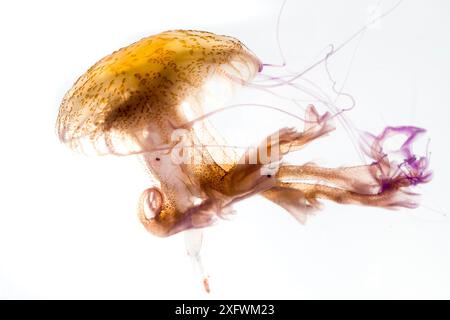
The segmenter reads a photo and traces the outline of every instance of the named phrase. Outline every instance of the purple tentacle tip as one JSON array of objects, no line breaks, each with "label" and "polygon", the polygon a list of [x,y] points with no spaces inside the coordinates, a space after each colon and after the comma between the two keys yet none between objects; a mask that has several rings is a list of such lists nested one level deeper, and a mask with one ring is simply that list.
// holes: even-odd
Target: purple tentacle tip
[{"label": "purple tentacle tip", "polygon": [[[380,183],[381,192],[394,187],[406,187],[429,182],[432,178],[432,171],[428,169],[429,165],[429,160],[428,156],[417,157],[412,151],[413,145],[417,138],[427,131],[421,128],[410,126],[401,126],[399,127],[387,127],[381,134],[377,136],[367,133],[364,139],[367,144],[364,149],[367,155],[375,160],[374,164],[378,165],[381,173],[378,179]],[[399,135],[407,137],[399,149],[387,151],[383,148],[387,139]],[[396,161],[394,158],[400,158],[400,161]]]}]

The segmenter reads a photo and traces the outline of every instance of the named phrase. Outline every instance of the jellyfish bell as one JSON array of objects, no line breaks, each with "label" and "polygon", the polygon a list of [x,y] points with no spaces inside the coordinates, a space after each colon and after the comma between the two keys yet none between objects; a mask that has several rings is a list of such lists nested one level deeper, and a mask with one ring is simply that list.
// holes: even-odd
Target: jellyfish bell
[{"label": "jellyfish bell", "polygon": [[174,30],[148,37],[119,50],[100,60],[78,79],[74,85],[66,94],[61,105],[57,121],[57,130],[60,140],[74,150],[84,153],[128,155],[147,152],[161,145],[170,144],[170,132],[202,114],[204,104],[222,104],[231,97],[236,88],[252,79],[261,68],[261,62],[238,39],[202,31]]}]

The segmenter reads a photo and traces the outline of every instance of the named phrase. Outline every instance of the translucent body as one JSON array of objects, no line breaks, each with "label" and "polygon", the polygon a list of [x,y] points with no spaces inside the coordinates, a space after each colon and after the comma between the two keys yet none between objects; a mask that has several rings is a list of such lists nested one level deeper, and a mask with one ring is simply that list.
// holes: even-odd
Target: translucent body
[{"label": "translucent body", "polygon": [[[234,203],[258,194],[275,203],[290,213],[300,222],[304,222],[308,213],[320,208],[320,198],[344,204],[356,204],[389,208],[407,207],[412,208],[417,205],[414,194],[409,187],[431,180],[427,158],[415,156],[411,151],[412,143],[425,130],[412,127],[387,127],[380,136],[367,134],[363,141],[363,151],[372,160],[372,164],[345,168],[323,168],[313,165],[287,165],[282,162],[283,155],[296,151],[317,138],[325,136],[335,129],[333,122],[334,115],[327,112],[320,115],[312,104],[306,107],[303,128],[283,128],[263,140],[261,145],[249,149],[240,156],[226,148],[224,140],[209,123],[204,111],[205,104],[216,103],[220,106],[242,85],[256,86],[250,82],[262,68],[260,60],[236,39],[207,32],[178,30],[165,32],[141,40],[102,59],[85,73],[65,96],[57,120],[59,139],[73,149],[88,153],[127,155],[138,153],[156,182],[140,196],[138,213],[140,220],[147,230],[158,236],[168,236],[183,231],[207,227],[231,211]],[[405,141],[399,150],[388,152],[382,147],[386,139],[395,135],[404,135]],[[199,250],[202,238],[193,236],[187,252],[200,263]],[[277,85],[293,85],[292,79],[288,81],[280,80]],[[174,155],[182,156],[186,161],[174,162]]]}]

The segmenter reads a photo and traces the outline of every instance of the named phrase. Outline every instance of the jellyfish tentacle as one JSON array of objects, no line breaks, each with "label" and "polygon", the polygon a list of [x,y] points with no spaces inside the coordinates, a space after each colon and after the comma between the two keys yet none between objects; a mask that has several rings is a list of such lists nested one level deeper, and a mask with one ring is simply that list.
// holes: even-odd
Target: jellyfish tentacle
[{"label": "jellyfish tentacle", "polygon": [[[300,132],[292,128],[284,128],[267,137],[257,148],[251,148],[244,154],[241,161],[223,177],[223,187],[219,195],[215,194],[213,189],[208,191],[210,196],[197,205],[190,204],[180,207],[175,200],[170,198],[170,190],[161,191],[155,188],[151,188],[143,192],[140,200],[139,213],[140,220],[150,232],[160,236],[166,236],[189,229],[206,227],[214,223],[221,211],[230,207],[236,202],[274,187],[276,183],[275,173],[278,169],[277,164],[285,154],[301,147],[311,141],[331,131],[334,127],[329,123],[329,113],[320,116],[312,105],[308,107],[306,116],[308,120],[305,124],[304,132]],[[145,209],[149,207],[153,208],[154,216],[150,218],[145,216]],[[270,165],[275,165],[275,171],[264,174],[264,170],[273,170]],[[147,199],[151,196],[152,200]]]},{"label": "jellyfish tentacle", "polygon": [[[141,195],[138,206],[138,217],[145,228],[151,233],[157,236],[166,237],[186,230],[210,226],[216,222],[216,218],[220,209],[220,204],[218,200],[210,198],[202,201],[198,206],[193,204],[183,211],[177,208],[176,202],[168,196],[163,196],[168,194],[168,192],[163,192],[157,188],[153,187],[144,191]],[[151,217],[147,213],[148,211],[152,212]]]},{"label": "jellyfish tentacle", "polygon": [[206,272],[202,261],[200,252],[201,250],[203,238],[203,229],[191,229],[184,232],[186,249],[188,256],[191,258],[194,265],[199,273],[200,274],[205,291],[208,293],[210,292],[209,277]]},{"label": "jellyfish tentacle", "polygon": [[[425,131],[420,128],[405,126],[401,127],[388,127],[378,136],[366,134],[366,152],[374,161],[371,165],[343,168],[322,168],[312,165],[297,166],[289,165],[282,165],[277,173],[277,187],[288,189],[298,189],[302,194],[298,197],[306,200],[310,205],[315,206],[320,198],[346,204],[356,204],[389,208],[397,208],[401,207],[414,208],[418,205],[417,198],[418,194],[411,192],[410,187],[429,182],[432,177],[432,172],[428,169],[429,161],[428,157],[418,157],[412,151],[412,146],[417,137]],[[405,140],[398,150],[388,151],[384,150],[383,145],[388,138],[397,135],[405,135]],[[399,163],[393,159],[392,155],[400,155],[403,160]],[[288,199],[288,210],[292,200]],[[304,183],[311,180],[320,182]]]},{"label": "jellyfish tentacle", "polygon": [[308,143],[327,134],[335,129],[335,127],[329,112],[319,115],[314,105],[311,104],[307,106],[305,113],[305,117],[307,121],[305,121],[304,128],[302,136],[291,144],[288,151],[295,151],[299,149]]},{"label": "jellyfish tentacle", "polygon": [[224,189],[226,194],[230,196],[235,197],[234,202],[259,192],[262,192],[274,186],[276,181],[274,177],[279,169],[279,164],[283,157],[287,153],[298,150],[308,143],[326,134],[334,129],[333,123],[329,120],[329,113],[319,115],[313,105],[309,105],[306,111],[306,120],[304,129],[301,133],[294,128],[283,128],[268,136],[255,148],[251,148],[246,151],[233,169],[224,177]]},{"label": "jellyfish tentacle", "polygon": [[[261,193],[262,196],[284,209],[294,217],[300,224],[305,224],[308,216],[312,215],[317,211],[323,208],[318,199],[326,199],[345,204],[354,204],[378,206],[382,206],[390,208],[394,208],[400,206],[405,206],[405,199],[402,203],[398,200],[388,202],[389,195],[385,194],[380,196],[354,192],[354,191],[331,187],[325,185],[288,182],[280,182],[274,187]],[[305,179],[305,174],[302,174],[302,179]],[[318,175],[314,175],[314,178],[318,179]],[[311,174],[309,177],[313,177]],[[322,175],[320,178],[324,178]]]},{"label": "jellyfish tentacle", "polygon": [[417,201],[415,198],[419,195],[406,189],[391,189],[375,194],[364,194],[329,186],[318,184],[296,183],[281,183],[281,186],[287,188],[291,188],[299,190],[303,193],[306,200],[312,204],[316,203],[320,199],[330,200],[342,204],[355,204],[368,206],[383,207],[389,209],[395,209],[403,207],[408,208],[417,208]]},{"label": "jellyfish tentacle", "polygon": [[294,165],[285,165],[281,166],[277,174],[277,179],[282,182],[312,180],[316,181],[318,180],[326,182],[329,185],[360,193],[376,193],[379,187],[379,183],[375,177],[378,168],[377,164],[350,167],[334,168],[325,168],[309,164],[300,166]]},{"label": "jellyfish tentacle", "polygon": [[[374,160],[374,164],[378,165],[378,173],[376,177],[382,189],[401,187],[426,183],[432,179],[432,172],[429,168],[429,162],[428,155],[419,157],[413,153],[412,149],[414,143],[419,136],[425,133],[425,129],[411,126],[402,126],[398,127],[388,127],[378,136],[366,133],[365,138],[366,145],[363,145],[363,150],[368,156]],[[406,137],[404,143],[396,150],[387,151],[384,147],[386,140],[398,135]],[[400,156],[402,160],[399,162],[395,160],[396,156]]]},{"label": "jellyfish tentacle", "polygon": [[293,216],[296,220],[302,224],[306,224],[307,216],[314,213],[317,208],[309,203],[308,202],[303,191],[295,188],[277,186],[272,188],[261,193],[262,196],[284,209]]}]

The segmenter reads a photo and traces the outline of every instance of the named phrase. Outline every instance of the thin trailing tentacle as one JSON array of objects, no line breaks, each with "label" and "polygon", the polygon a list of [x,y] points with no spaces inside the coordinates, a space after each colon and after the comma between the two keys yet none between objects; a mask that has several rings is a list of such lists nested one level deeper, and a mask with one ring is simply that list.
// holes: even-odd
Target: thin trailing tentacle
[{"label": "thin trailing tentacle", "polygon": [[210,293],[209,277],[206,271],[202,262],[201,254],[200,253],[202,245],[203,237],[203,229],[191,229],[184,232],[186,249],[188,256],[191,258],[194,265],[198,271],[202,281],[204,288],[207,293]]},{"label": "thin trailing tentacle", "polygon": [[[341,50],[356,38],[362,34],[372,25],[379,21],[393,12],[404,0],[399,0],[398,2],[385,12],[374,18],[358,30],[350,37],[342,43],[336,47],[333,51],[326,54],[326,56],[316,62],[301,72],[298,73],[291,78],[286,81],[292,82],[302,77],[309,72],[326,61],[330,57],[334,55]],[[274,84],[265,85],[265,87],[275,87],[280,86],[285,84],[276,83]]]}]

